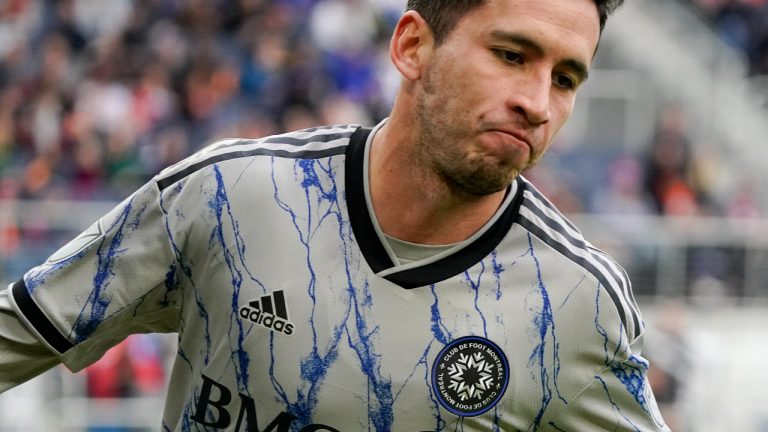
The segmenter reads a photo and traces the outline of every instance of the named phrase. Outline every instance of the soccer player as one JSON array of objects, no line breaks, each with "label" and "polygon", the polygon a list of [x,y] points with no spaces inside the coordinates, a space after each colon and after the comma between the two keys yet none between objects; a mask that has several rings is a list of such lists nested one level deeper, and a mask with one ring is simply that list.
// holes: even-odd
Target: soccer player
[{"label": "soccer player", "polygon": [[168,431],[227,430],[268,431],[666,431],[646,376],[649,364],[641,355],[643,324],[624,271],[609,256],[592,246],[520,172],[538,162],[571,112],[578,87],[586,80],[605,20],[622,0],[411,0],[394,31],[389,54],[403,81],[389,118],[374,127],[326,126],[258,139],[223,140],[168,168],[42,264],[0,294],[0,390],[6,390],[61,362],[75,372],[84,368],[129,334],[140,332],[178,332],[178,348],[161,428]]}]

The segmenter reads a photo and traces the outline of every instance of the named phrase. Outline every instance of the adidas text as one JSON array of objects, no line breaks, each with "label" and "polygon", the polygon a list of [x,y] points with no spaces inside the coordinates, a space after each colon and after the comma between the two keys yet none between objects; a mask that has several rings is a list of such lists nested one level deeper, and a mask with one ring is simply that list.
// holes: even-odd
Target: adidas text
[{"label": "adidas text", "polygon": [[240,317],[270,330],[273,330],[288,335],[292,335],[294,327],[293,324],[271,314],[251,308],[247,306],[243,306],[240,310]]},{"label": "adidas text", "polygon": [[289,321],[288,310],[283,290],[278,290],[251,301],[240,308],[239,313],[241,318],[270,330],[274,331],[287,335],[292,335],[294,330],[294,324]]}]

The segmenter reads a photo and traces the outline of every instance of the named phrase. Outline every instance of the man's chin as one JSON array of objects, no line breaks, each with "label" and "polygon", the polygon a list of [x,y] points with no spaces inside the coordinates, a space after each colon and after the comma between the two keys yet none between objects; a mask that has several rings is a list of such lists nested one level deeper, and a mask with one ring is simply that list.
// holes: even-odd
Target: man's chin
[{"label": "man's chin", "polygon": [[469,197],[482,197],[494,194],[505,190],[519,174],[519,170],[512,172],[508,172],[503,175],[498,174],[494,176],[484,175],[475,175],[457,179],[455,178],[450,182],[453,190],[457,193]]}]

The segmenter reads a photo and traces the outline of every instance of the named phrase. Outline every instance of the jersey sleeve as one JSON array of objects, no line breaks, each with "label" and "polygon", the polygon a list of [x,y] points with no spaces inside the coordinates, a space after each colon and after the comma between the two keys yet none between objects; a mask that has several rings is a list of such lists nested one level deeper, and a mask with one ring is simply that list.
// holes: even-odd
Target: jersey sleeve
[{"label": "jersey sleeve", "polygon": [[56,355],[48,350],[27,328],[20,320],[10,303],[8,290],[4,289],[0,291],[0,393],[26,381],[48,370],[59,362]]},{"label": "jersey sleeve", "polygon": [[628,359],[610,364],[598,374],[594,378],[575,398],[570,401],[558,419],[554,420],[552,425],[562,430],[596,430],[658,432],[670,432],[663,420],[647,377],[648,361],[638,355],[631,355]]},{"label": "jersey sleeve", "polygon": [[167,332],[177,331],[180,303],[176,280],[175,251],[171,244],[160,194],[156,183],[150,182],[136,192],[54,254],[44,263],[30,270],[10,288],[10,301],[19,317],[59,359],[73,371],[78,371],[97,360],[110,348],[132,333]]}]

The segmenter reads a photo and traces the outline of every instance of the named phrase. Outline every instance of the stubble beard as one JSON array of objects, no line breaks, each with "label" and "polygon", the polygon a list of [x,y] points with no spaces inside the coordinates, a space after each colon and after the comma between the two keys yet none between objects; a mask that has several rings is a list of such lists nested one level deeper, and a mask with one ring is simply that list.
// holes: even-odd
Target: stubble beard
[{"label": "stubble beard", "polygon": [[451,119],[449,115],[451,111],[451,94],[441,89],[436,90],[432,75],[429,70],[425,77],[422,91],[418,98],[416,111],[418,133],[417,156],[423,164],[454,196],[469,199],[483,197],[504,190],[521,173],[517,169],[489,156],[470,152],[469,146],[472,139],[477,139],[477,132],[472,127],[471,123],[459,122],[460,118]]}]

